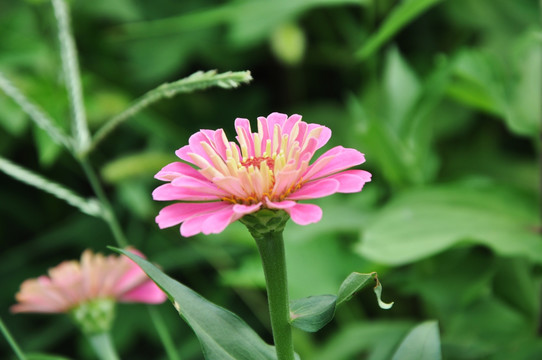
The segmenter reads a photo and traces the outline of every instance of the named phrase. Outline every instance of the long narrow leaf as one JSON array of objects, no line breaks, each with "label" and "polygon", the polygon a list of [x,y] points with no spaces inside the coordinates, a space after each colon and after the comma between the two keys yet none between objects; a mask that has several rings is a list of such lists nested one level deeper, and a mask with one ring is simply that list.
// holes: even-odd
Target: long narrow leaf
[{"label": "long narrow leaf", "polygon": [[39,106],[33,103],[10,81],[0,72],[0,88],[8,97],[12,98],[37,126],[46,132],[57,144],[62,145],[69,149],[73,148],[69,139],[64,133],[62,129],[56,126],[50,116],[43,111]]},{"label": "long narrow leaf", "polygon": [[102,211],[98,202],[93,199],[85,199],[63,186],[19,166],[6,159],[0,157],[0,170],[10,176],[22,182],[37,188],[43,191],[51,194],[73,206],[76,207],[84,213],[93,216],[102,216]]},{"label": "long narrow leaf", "polygon": [[356,54],[360,59],[364,59],[372,55],[376,51],[388,40],[395,35],[398,31],[425,11],[442,0],[404,0],[401,4],[396,7],[389,16],[385,19],[383,23],[376,33],[367,40]]},{"label": "long narrow leaf", "polygon": [[7,328],[4,324],[1,318],[0,319],[0,331],[16,355],[19,360],[27,360],[26,356],[25,355]]},{"label": "long narrow leaf", "polygon": [[207,72],[199,71],[187,77],[171,83],[165,83],[145,94],[137,100],[127,109],[109,121],[97,131],[90,147],[87,151],[90,151],[120,124],[152,104],[164,98],[169,98],[181,93],[187,93],[216,86],[227,89],[235,88],[244,83],[249,83],[252,79],[250,71],[228,72],[217,74],[216,70],[212,70]]},{"label": "long narrow leaf", "polygon": [[241,319],[236,315],[225,309],[210,302],[189,288],[169,277],[149,262],[127,251],[112,248],[116,251],[125,255],[138,264],[143,271],[167,294],[182,318],[189,324],[196,334],[202,346],[206,360],[276,360],[275,348],[267,344]]},{"label": "long narrow leaf", "polygon": [[83,101],[83,93],[75,43],[70,27],[70,18],[67,4],[65,0],[52,0],[53,7],[58,26],[58,33],[60,44],[61,56],[64,75],[72,112],[73,122],[72,131],[75,141],[76,150],[80,151],[88,148],[90,142],[90,138]]}]

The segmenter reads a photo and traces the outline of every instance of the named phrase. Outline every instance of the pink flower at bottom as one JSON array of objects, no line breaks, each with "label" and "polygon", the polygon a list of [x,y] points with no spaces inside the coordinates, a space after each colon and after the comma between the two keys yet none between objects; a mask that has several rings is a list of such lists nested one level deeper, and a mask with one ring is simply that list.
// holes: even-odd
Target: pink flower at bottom
[{"label": "pink flower at bottom", "polygon": [[201,130],[190,137],[189,144],[176,151],[176,155],[185,162],[170,163],[155,175],[156,179],[169,182],[156,188],[153,193],[154,200],[179,202],[164,207],[156,218],[159,227],[163,228],[181,224],[181,234],[188,237],[200,233],[208,234],[221,232],[231,223],[263,208],[285,210],[296,224],[304,225],[320,221],[323,211],[315,204],[304,204],[297,201],[324,197],[338,192],[343,193],[359,192],[365,183],[370,181],[372,174],[363,170],[345,170],[365,162],[364,155],[357,150],[338,146],[327,151],[310,164],[313,154],[330,140],[331,130],[325,126],[307,123],[301,120],[301,116],[272,113],[267,118],[259,116],[257,132],[252,132],[248,119],[236,118],[237,143],[228,140],[223,130]]},{"label": "pink flower at bottom", "polygon": [[[99,299],[109,299],[118,302],[135,302],[155,304],[164,302],[167,298],[164,292],[132,261],[124,256],[93,254],[91,250],[84,250],[80,262],[75,260],[65,261],[48,271],[48,276],[43,275],[35,279],[25,280],[16,296],[17,303],[11,307],[11,311],[15,313],[27,312],[48,313],[65,313],[84,303]],[[139,256],[143,256],[140,252],[134,249],[129,250]]]}]

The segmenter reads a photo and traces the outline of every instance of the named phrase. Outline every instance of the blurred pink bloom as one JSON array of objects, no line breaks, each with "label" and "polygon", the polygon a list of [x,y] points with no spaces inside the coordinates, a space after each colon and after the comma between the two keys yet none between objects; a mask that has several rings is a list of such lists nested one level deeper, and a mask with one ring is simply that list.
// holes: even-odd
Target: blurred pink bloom
[{"label": "blurred pink bloom", "polygon": [[[155,304],[164,302],[167,298],[160,288],[154,284],[140,268],[128,258],[124,256],[94,254],[88,249],[83,252],[80,262],[73,260],[64,262],[49,270],[49,276],[44,275],[34,279],[25,280],[16,296],[18,303],[11,307],[11,311],[15,313],[25,312],[56,313],[68,312],[81,304],[98,299],[109,299],[120,302],[135,302]],[[140,252],[134,249],[129,249],[132,253],[143,256]]]},{"label": "blurred pink bloom", "polygon": [[236,118],[237,143],[228,141],[223,130],[202,130],[191,136],[188,144],[175,152],[178,157],[196,168],[182,162],[176,162],[169,164],[156,174],[155,178],[169,182],[154,189],[153,200],[167,201],[174,200],[182,201],[163,208],[155,219],[161,229],[182,223],[180,230],[183,236],[191,236],[201,232],[205,234],[218,233],[224,230],[226,226],[247,214],[255,212],[262,208],[285,210],[296,224],[304,225],[320,221],[323,212],[317,205],[300,203],[296,201],[324,197],[337,192],[346,193],[360,192],[365,183],[371,180],[371,174],[362,170],[344,170],[365,162],[364,155],[357,150],[338,146],[331,149],[309,164],[315,152],[330,140],[331,130],[324,126],[301,121],[301,115],[288,116],[280,113],[273,113],[266,117],[258,117],[258,131],[253,134],[248,119]]}]

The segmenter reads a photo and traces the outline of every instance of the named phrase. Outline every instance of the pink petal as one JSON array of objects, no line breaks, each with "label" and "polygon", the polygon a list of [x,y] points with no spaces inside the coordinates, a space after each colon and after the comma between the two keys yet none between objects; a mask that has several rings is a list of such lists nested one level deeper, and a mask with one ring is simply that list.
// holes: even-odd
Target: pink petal
[{"label": "pink petal", "polygon": [[200,132],[198,132],[192,135],[189,139],[189,145],[192,153],[194,153],[201,156],[205,159],[210,163],[212,162],[204,149],[201,145],[202,141],[203,142],[209,143],[209,135],[203,132],[205,130],[200,130]]},{"label": "pink petal", "polygon": [[249,134],[252,132],[251,129],[250,122],[248,119],[244,118],[236,118],[234,122],[234,126],[236,130],[239,127],[245,129],[246,133]]},{"label": "pink petal", "polygon": [[216,178],[212,180],[222,189],[230,195],[233,195],[240,198],[244,198],[246,196],[246,192],[242,185],[242,181],[237,177],[229,176],[224,176],[226,177]]},{"label": "pink petal", "polygon": [[322,216],[322,212],[321,208],[316,205],[312,204],[304,204],[296,203],[295,206],[283,209],[290,215],[292,220],[296,223],[300,225],[306,225],[320,221]]},{"label": "pink petal", "polygon": [[188,201],[207,201],[220,200],[222,196],[218,196],[214,194],[207,193],[197,190],[188,188],[184,188],[167,183],[158,187],[153,191],[152,196],[154,200],[163,201],[179,200]]},{"label": "pink petal", "polygon": [[189,163],[192,163],[192,160],[190,156],[189,157],[189,153],[193,153],[193,152],[190,145],[186,145],[175,151],[176,156],[177,156],[181,159]]},{"label": "pink petal", "polygon": [[156,179],[166,181],[170,181],[177,177],[182,175],[192,177],[203,180],[205,179],[198,171],[191,166],[185,163],[179,162],[174,162],[167,165],[160,170],[155,176]]},{"label": "pink petal", "polygon": [[227,138],[225,137],[223,129],[219,129],[215,132],[214,137],[215,148],[217,152],[220,156],[221,156],[223,160],[227,160],[226,152],[227,146]]},{"label": "pink petal", "polygon": [[201,232],[206,235],[212,234],[212,233],[216,234],[222,232],[228,225],[237,220],[243,216],[242,214],[238,214],[233,211],[233,205],[232,207],[218,211],[218,212],[207,215],[203,215],[200,217],[206,217],[202,224],[201,228]]},{"label": "pink petal", "polygon": [[296,206],[297,203],[294,201],[288,200],[276,202],[274,202],[268,199],[266,199],[266,206],[271,209],[283,209],[283,210],[291,208]]},{"label": "pink petal", "polygon": [[255,155],[254,150],[254,141],[250,126],[250,123],[248,119],[240,118],[235,119],[235,127],[238,135],[236,138],[240,144],[246,143],[248,154],[251,157]]},{"label": "pink petal", "polygon": [[156,221],[160,228],[170,227],[180,223],[191,217],[206,213],[220,210],[226,207],[230,207],[233,205],[223,202],[210,202],[206,203],[179,203],[168,205],[162,209],[156,218]]},{"label": "pink petal", "polygon": [[277,123],[282,129],[282,127],[289,117],[285,114],[277,112],[274,112],[267,116],[267,123],[270,135],[271,134],[273,134],[274,128]]},{"label": "pink petal", "polygon": [[338,181],[340,185],[337,192],[344,193],[353,193],[358,192],[362,190],[364,184],[371,181],[371,175],[369,172],[362,170],[348,170],[326,177],[326,179],[334,179]]},{"label": "pink petal", "polygon": [[186,191],[190,190],[198,194],[205,194],[214,195],[221,198],[229,195],[229,194],[216,186],[215,184],[204,178],[203,180],[198,179],[186,176],[178,177],[171,181],[171,185],[181,188]]},{"label": "pink petal", "polygon": [[167,299],[167,295],[151,280],[149,279],[146,281],[119,297],[119,300],[123,302],[136,302],[152,304],[158,304],[163,302]]},{"label": "pink petal", "polygon": [[308,129],[309,133],[310,132],[314,129],[319,128],[321,128],[321,131],[319,135],[316,139],[318,140],[317,146],[317,150],[323,146],[328,142],[331,137],[332,133],[330,129],[327,127],[322,125],[314,124],[309,124]]},{"label": "pink petal", "polygon": [[35,302],[31,302],[17,303],[10,307],[10,311],[13,313],[60,313],[66,311],[67,309],[61,306],[56,305],[45,301],[39,301]]},{"label": "pink petal", "polygon": [[238,214],[233,211],[234,204],[222,202],[220,207],[216,207],[215,209],[204,212],[198,213],[186,219],[181,226],[181,236],[188,237],[201,233],[205,234],[218,233],[222,231],[231,223],[237,220],[243,216],[243,214]]},{"label": "pink petal", "polygon": [[191,153],[196,154],[204,158],[207,162],[212,163],[207,153],[200,143],[204,142],[208,144],[212,147],[210,148],[216,149],[214,142],[214,139],[217,131],[211,130],[202,130],[192,135],[189,139],[189,145],[184,146],[175,152],[178,157],[185,161],[189,163],[193,163],[193,159],[189,154]]},{"label": "pink petal", "polygon": [[307,122],[301,121],[298,123],[298,134],[295,140],[296,141],[301,145],[304,143],[307,132],[308,126]]},{"label": "pink petal", "polygon": [[233,211],[237,214],[243,215],[255,212],[259,210],[262,204],[260,201],[259,203],[251,205],[249,205],[235,204],[233,207]]},{"label": "pink petal", "polygon": [[296,184],[300,178],[299,171],[297,170],[290,171],[282,171],[277,174],[275,178],[275,184],[272,191],[273,195],[279,196],[287,192],[288,188]]},{"label": "pink petal", "polygon": [[363,154],[354,149],[338,146],[328,151],[321,156],[311,165],[309,167],[307,171],[303,176],[305,180],[317,179],[346,169],[360,164],[365,161]]},{"label": "pink petal", "polygon": [[209,213],[205,216],[195,216],[190,218],[183,222],[180,228],[180,232],[183,237],[190,237],[202,232],[203,232],[203,224],[206,219],[211,215]]},{"label": "pink petal", "polygon": [[298,115],[299,114],[296,114],[292,115],[287,119],[282,128],[283,134],[287,134],[290,135],[295,124],[302,119],[302,116]]},{"label": "pink petal", "polygon": [[298,200],[318,198],[328,196],[337,192],[340,186],[339,182],[334,179],[326,178],[314,181],[302,185],[300,189],[292,193],[286,197],[289,200]]},{"label": "pink petal", "polygon": [[314,153],[318,148],[318,143],[317,139],[313,138],[311,138],[307,140],[307,141],[304,148],[299,155],[300,162],[304,159],[310,160],[314,154]]},{"label": "pink petal", "polygon": [[220,233],[230,224],[244,216],[246,214],[257,211],[261,207],[261,203],[248,205],[237,204],[212,213],[205,214],[197,216],[197,218],[189,218],[181,228],[182,236],[188,236],[184,234],[193,234],[201,232],[206,235],[213,233]]}]

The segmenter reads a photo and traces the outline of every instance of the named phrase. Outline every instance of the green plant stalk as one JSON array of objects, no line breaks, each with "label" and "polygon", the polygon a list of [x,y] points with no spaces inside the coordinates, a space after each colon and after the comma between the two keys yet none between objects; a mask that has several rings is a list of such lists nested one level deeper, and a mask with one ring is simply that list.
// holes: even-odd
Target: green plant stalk
[{"label": "green plant stalk", "polygon": [[[86,158],[78,158],[79,161],[95,193],[98,198],[105,213],[104,218],[110,228],[116,242],[119,247],[126,247],[128,242],[111,207],[110,203],[96,174]],[[161,316],[149,306],[148,309],[153,323],[158,333],[169,359],[172,360],[180,360],[180,359],[174,347],[173,342],[167,331]]]},{"label": "green plant stalk", "polygon": [[95,334],[87,335],[87,337],[92,347],[100,360],[119,360],[118,356],[111,340],[110,334],[108,332],[99,333]]},{"label": "green plant stalk", "polygon": [[152,321],[158,333],[167,355],[170,360],[181,360],[179,355],[169,334],[162,318],[153,305],[149,305],[147,308]]},{"label": "green plant stalk", "polygon": [[13,351],[16,355],[19,360],[24,360],[28,359],[26,357],[14,339],[11,335],[9,331],[5,326],[1,318],[0,319],[0,330],[8,343],[11,347]]},{"label": "green plant stalk", "polygon": [[76,48],[70,25],[71,21],[68,6],[66,0],[52,0],[52,3],[58,27],[58,34],[60,45],[60,51],[64,76],[72,113],[73,121],[72,129],[75,152],[81,152],[88,148],[90,141],[90,136],[87,124],[83,98],[83,92]]},{"label": "green plant stalk", "polygon": [[270,316],[274,341],[278,360],[294,360],[294,352],[290,319],[288,288],[285,255],[282,230],[266,232],[254,237],[258,246],[263,266],[266,282]]},{"label": "green plant stalk", "polygon": [[19,88],[18,88],[0,72],[0,89],[18,105],[30,118],[36,125],[47,133],[54,142],[65,147],[72,152],[72,143],[70,138],[66,135],[62,129],[55,125],[55,124],[51,117],[42,109],[36,104],[30,101],[22,92]]},{"label": "green plant stalk", "polygon": [[251,81],[252,77],[249,71],[245,71],[217,73],[216,70],[205,71],[199,71],[187,77],[171,83],[165,83],[156,88],[149,91],[130,105],[130,107],[110,120],[97,131],[94,136],[90,145],[80,155],[85,156],[90,152],[118,126],[145,108],[164,98],[170,98],[175,96],[180,93],[189,93],[198,90],[202,90],[210,87],[217,86],[226,89],[236,88],[243,83],[247,83]]},{"label": "green plant stalk", "polygon": [[99,200],[104,211],[103,217],[108,224],[112,232],[118,246],[123,248],[127,246],[128,243],[113,211],[110,203],[106,195],[96,174],[86,158],[78,158],[79,161],[87,177],[92,188]]}]

